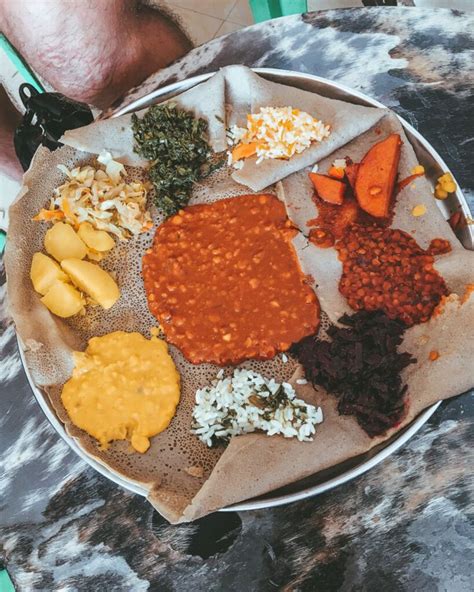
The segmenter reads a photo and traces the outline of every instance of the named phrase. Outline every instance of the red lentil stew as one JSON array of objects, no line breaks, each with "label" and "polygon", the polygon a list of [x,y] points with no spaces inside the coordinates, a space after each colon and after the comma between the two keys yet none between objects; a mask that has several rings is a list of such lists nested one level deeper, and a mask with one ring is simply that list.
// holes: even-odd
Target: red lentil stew
[{"label": "red lentil stew", "polygon": [[445,239],[435,238],[430,243],[428,248],[428,252],[433,256],[445,254],[449,253],[452,249],[451,245],[449,241]]},{"label": "red lentil stew", "polygon": [[284,205],[273,195],[247,195],[189,207],[169,219],[157,229],[152,248],[148,250],[143,259],[143,276],[150,310],[159,321],[169,342],[177,346],[191,363],[213,362],[221,365],[237,363],[246,359],[269,359],[279,352],[288,350],[291,344],[314,332],[319,324],[319,303],[300,268],[291,240],[296,232],[287,217]]},{"label": "red lentil stew", "polygon": [[353,225],[336,246],[343,265],[343,273],[339,285],[339,289],[354,310],[383,310],[391,319],[400,319],[408,326],[427,321],[443,295],[449,294],[445,282],[433,267],[434,259],[432,255],[421,248],[411,236],[400,230],[370,226]]}]

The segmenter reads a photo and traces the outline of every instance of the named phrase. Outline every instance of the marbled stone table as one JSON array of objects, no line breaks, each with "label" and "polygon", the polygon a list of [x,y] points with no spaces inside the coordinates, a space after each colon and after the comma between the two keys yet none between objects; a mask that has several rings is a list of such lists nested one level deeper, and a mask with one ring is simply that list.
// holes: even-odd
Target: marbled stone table
[{"label": "marbled stone table", "polygon": [[[79,459],[51,428],[34,399],[21,367],[13,328],[6,309],[4,275],[1,282],[0,447],[0,556],[19,591],[137,592],[142,591],[241,592],[283,590],[289,591],[464,592],[474,589],[473,558],[472,436],[474,419],[473,394],[465,394],[443,404],[428,423],[403,449],[358,479],[311,500],[264,511],[214,515],[195,524],[174,527],[166,524],[143,498],[124,491],[95,472]],[[308,14],[260,24],[216,40],[196,50],[131,93],[124,102],[166,83],[234,63],[298,70],[323,76],[363,91],[390,106],[424,134],[447,161],[474,207],[474,108],[473,85],[474,17],[457,11],[408,8],[365,8]]]}]

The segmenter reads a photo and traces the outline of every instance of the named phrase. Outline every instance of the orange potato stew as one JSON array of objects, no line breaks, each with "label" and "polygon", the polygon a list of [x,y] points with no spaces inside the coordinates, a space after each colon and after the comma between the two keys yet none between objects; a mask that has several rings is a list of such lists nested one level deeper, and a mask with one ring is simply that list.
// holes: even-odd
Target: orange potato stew
[{"label": "orange potato stew", "polygon": [[246,359],[268,359],[285,350],[305,336],[315,332],[319,324],[320,311],[317,299],[300,267],[291,241],[296,232],[286,215],[285,207],[274,195],[247,195],[189,207],[169,219],[157,229],[153,244],[143,258],[143,277],[150,310],[159,321],[168,341],[178,347],[191,363],[211,362],[221,365],[238,363]]}]

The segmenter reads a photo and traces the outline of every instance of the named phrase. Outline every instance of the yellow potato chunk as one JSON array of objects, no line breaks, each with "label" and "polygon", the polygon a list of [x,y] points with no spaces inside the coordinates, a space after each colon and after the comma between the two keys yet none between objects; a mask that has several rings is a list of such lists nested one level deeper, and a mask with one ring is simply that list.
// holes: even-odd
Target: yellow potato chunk
[{"label": "yellow potato chunk", "polygon": [[35,291],[43,295],[47,293],[53,283],[57,280],[64,282],[68,282],[68,277],[61,269],[57,262],[40,252],[38,252],[33,255],[30,271],[30,275]]},{"label": "yellow potato chunk", "polygon": [[108,252],[99,252],[89,248],[88,252],[88,256],[87,254],[88,259],[92,261],[99,262],[101,261],[107,256]]},{"label": "yellow potato chunk", "polygon": [[100,305],[105,309],[110,309],[120,296],[120,291],[116,283],[110,274],[97,265],[93,263],[74,258],[62,260],[61,265],[62,269],[68,274],[72,282],[81,290],[87,294]]},{"label": "yellow potato chunk", "polygon": [[80,312],[84,306],[84,301],[82,296],[78,290],[71,285],[58,280],[56,280],[51,286],[45,295],[41,298],[41,302],[54,314],[60,317],[64,318],[72,316]]},{"label": "yellow potato chunk", "polygon": [[83,259],[87,253],[87,246],[70,225],[61,222],[57,222],[46,233],[44,241],[44,245],[47,252],[57,260],[61,262],[64,259],[74,258]]},{"label": "yellow potato chunk", "polygon": [[99,252],[109,251],[111,249],[115,246],[115,242],[111,235],[106,232],[106,231],[94,229],[92,225],[88,222],[84,222],[80,224],[78,231],[78,235],[89,248]]}]

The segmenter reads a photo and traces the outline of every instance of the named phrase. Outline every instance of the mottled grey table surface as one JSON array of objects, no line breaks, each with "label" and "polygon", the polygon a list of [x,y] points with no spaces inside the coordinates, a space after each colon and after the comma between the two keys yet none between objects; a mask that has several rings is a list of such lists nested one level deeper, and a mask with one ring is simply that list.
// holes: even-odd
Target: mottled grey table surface
[{"label": "mottled grey table surface", "polygon": [[[51,428],[32,396],[20,363],[13,329],[5,304],[5,278],[2,272],[0,316],[0,554],[18,590],[25,591],[235,591],[428,591],[468,592],[473,589],[473,458],[471,450],[474,419],[473,392],[445,402],[422,430],[402,450],[356,480],[309,501],[273,509],[236,514],[216,514],[192,525],[168,526],[143,498],[127,493],[97,474],[75,455]],[[248,28],[198,48],[180,62],[157,75],[126,98],[140,96],[156,86],[233,63],[290,69],[317,74],[343,83],[375,97],[403,116],[431,141],[454,172],[470,202],[474,206],[474,99],[473,95],[474,17],[454,11],[392,8],[375,8],[331,11],[281,19]]]}]

